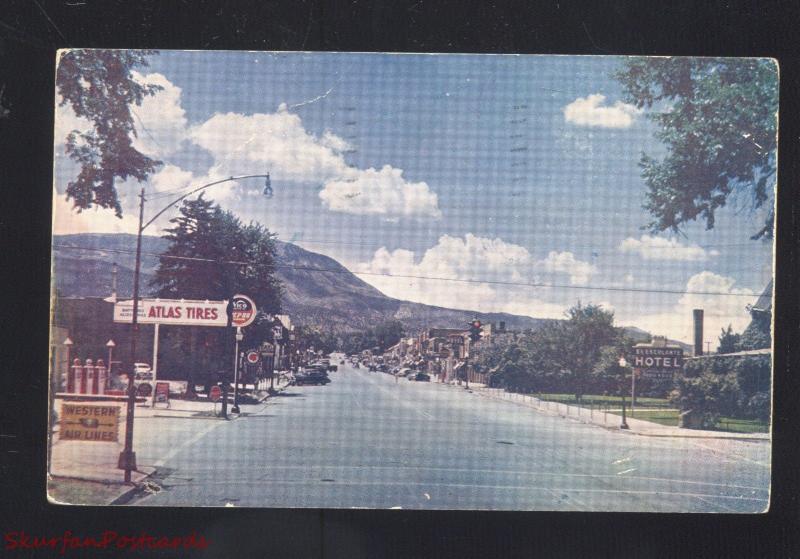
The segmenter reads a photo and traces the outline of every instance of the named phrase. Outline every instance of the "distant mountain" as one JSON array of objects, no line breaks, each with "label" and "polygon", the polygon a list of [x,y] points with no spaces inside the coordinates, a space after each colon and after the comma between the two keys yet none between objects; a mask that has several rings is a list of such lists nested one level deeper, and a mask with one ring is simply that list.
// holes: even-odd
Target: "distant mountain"
[{"label": "distant mountain", "polygon": [[[277,274],[284,286],[283,310],[292,317],[294,323],[318,325],[336,331],[362,330],[385,320],[398,319],[411,331],[427,327],[444,327],[463,326],[474,317],[488,323],[504,321],[509,329],[537,329],[550,320],[503,313],[484,313],[446,308],[399,300],[385,295],[353,274],[334,259],[309,251],[290,243],[277,241]],[[128,234],[73,234],[53,236],[53,268],[55,287],[60,295],[73,297],[108,296],[112,290],[112,262],[118,265],[117,293],[121,297],[130,297],[132,293],[136,238]],[[145,236],[142,243],[141,287],[143,295],[152,294],[150,282],[158,265],[158,255],[167,249],[168,242],[159,237]]]}]

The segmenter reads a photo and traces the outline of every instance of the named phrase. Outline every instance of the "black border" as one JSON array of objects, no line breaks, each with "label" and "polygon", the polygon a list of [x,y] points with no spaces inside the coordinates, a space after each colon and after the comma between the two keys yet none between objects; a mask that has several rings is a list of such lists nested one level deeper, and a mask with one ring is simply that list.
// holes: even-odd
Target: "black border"
[{"label": "black border", "polygon": [[[68,529],[80,534],[104,530],[177,534],[196,530],[212,540],[212,547],[198,557],[509,557],[607,557],[625,554],[630,557],[788,557],[798,555],[798,406],[800,362],[793,343],[798,331],[798,164],[800,59],[797,47],[800,7],[796,2],[583,2],[431,2],[427,0],[326,2],[314,0],[237,2],[53,0],[14,0],[0,14],[0,85],[10,117],[0,120],[0,183],[4,187],[0,215],[4,280],[0,399],[0,427],[1,531],[18,530],[56,535]],[[362,511],[83,508],[48,505],[44,496],[47,370],[50,222],[52,171],[53,72],[57,47],[440,52],[766,56],[779,59],[781,82],[776,300],[773,490],[770,512],[762,515],[695,515]],[[64,555],[90,558],[93,552]],[[145,556],[185,556],[141,552]]]}]

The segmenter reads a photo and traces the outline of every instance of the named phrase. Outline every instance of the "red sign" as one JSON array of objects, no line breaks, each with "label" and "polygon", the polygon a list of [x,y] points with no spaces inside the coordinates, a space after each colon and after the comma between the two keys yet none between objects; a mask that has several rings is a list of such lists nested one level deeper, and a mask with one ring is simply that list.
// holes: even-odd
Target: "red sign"
[{"label": "red sign", "polygon": [[169,404],[169,390],[170,386],[168,382],[156,382],[155,395],[154,400],[154,404],[157,403]]},{"label": "red sign", "polygon": [[246,356],[247,362],[253,364],[259,363],[258,362],[260,358],[259,353],[255,351],[249,351]]},{"label": "red sign", "polygon": [[209,399],[213,402],[217,402],[220,400],[222,391],[221,392],[221,388],[217,385],[211,387],[209,395]]},{"label": "red sign", "polygon": [[245,295],[237,294],[233,296],[231,303],[231,325],[237,327],[244,327],[250,325],[255,319],[257,310],[254,301]]}]

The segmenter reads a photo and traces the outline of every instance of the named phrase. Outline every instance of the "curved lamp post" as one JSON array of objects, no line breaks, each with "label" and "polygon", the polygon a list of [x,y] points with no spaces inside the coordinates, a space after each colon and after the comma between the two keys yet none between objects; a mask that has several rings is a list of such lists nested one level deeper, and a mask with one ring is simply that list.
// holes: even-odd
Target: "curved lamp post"
[{"label": "curved lamp post", "polygon": [[[271,198],[273,194],[269,173],[263,174],[235,176],[209,183],[196,188],[176,198],[159,211],[148,221],[144,224],[144,204],[145,200],[144,187],[140,190],[139,219],[134,274],[133,298],[130,359],[131,364],[136,363],[136,350],[138,326],[138,309],[142,235],[144,230],[175,204],[194,194],[212,186],[231,181],[253,178],[261,178],[265,180],[264,196]],[[137,469],[135,453],[133,449],[133,431],[136,394],[132,370],[128,377],[125,443],[124,448],[119,457],[118,468],[125,470],[124,481],[130,484],[132,471]]]}]

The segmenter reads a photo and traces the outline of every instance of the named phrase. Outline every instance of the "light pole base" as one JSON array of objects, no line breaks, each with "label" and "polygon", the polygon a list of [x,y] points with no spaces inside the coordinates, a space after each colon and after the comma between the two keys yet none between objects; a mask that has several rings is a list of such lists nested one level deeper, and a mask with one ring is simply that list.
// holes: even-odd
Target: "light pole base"
[{"label": "light pole base", "polygon": [[127,451],[123,450],[119,455],[118,464],[118,469],[129,471],[133,471],[137,470],[136,457],[136,453],[132,451]]},{"label": "light pole base", "polygon": [[234,405],[231,409],[231,413],[239,414],[240,413],[240,409],[238,405]]},{"label": "light pole base", "polygon": [[623,423],[621,424],[620,424],[619,428],[625,430],[629,429],[629,427],[627,423]]}]

